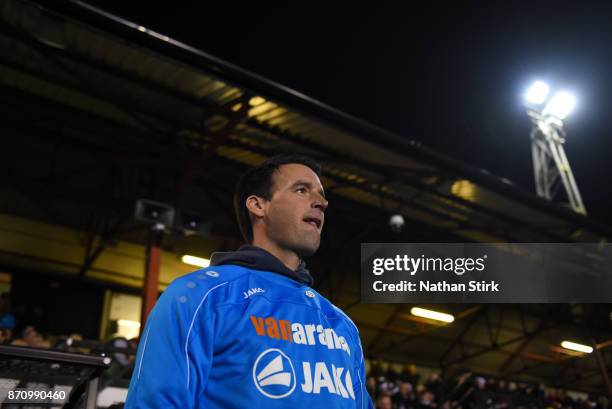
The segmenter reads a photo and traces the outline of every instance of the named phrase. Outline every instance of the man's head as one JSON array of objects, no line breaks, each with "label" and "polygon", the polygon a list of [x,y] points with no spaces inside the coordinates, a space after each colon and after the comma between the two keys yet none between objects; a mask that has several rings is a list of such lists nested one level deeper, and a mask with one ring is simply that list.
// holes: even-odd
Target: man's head
[{"label": "man's head", "polygon": [[378,399],[378,408],[383,409],[392,409],[392,401],[390,397],[388,396],[383,396]]},{"label": "man's head", "polygon": [[399,386],[399,391],[401,395],[405,397],[406,396],[410,395],[412,392],[412,384],[408,382],[401,382]]},{"label": "man's head", "polygon": [[299,155],[279,155],[269,159],[262,164],[252,168],[243,174],[237,186],[234,197],[234,205],[239,226],[246,241],[253,244],[254,240],[269,242],[283,249],[292,251],[302,258],[313,254],[319,248],[320,236],[324,222],[324,212],[328,206],[320,180],[320,167],[312,159]]}]

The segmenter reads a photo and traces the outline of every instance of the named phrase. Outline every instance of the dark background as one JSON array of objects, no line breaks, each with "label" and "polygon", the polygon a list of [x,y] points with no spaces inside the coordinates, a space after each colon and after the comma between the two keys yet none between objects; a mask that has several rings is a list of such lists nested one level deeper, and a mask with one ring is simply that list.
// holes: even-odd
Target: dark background
[{"label": "dark background", "polygon": [[348,3],[343,7],[312,3],[306,4],[229,3],[224,4],[173,2],[137,4],[91,0],[90,3],[299,91],[334,107],[388,129],[472,165],[509,179],[529,192],[534,192],[529,134],[530,124],[522,105],[521,95],[535,78],[547,81],[553,90],[562,88],[577,93],[578,107],[566,122],[568,137],[566,149],[589,215],[612,226],[612,219],[607,210],[612,201],[612,193],[608,187],[609,157],[612,147],[608,129],[612,92],[612,7],[603,3],[515,2],[509,3],[413,4],[402,6],[385,3]]},{"label": "dark background", "polygon": [[28,271],[15,271],[12,275],[12,284],[11,295],[13,302],[12,308],[18,323],[17,331],[19,336],[21,331],[28,325],[33,325],[40,332],[45,334],[66,335],[77,333],[88,339],[95,339],[99,338],[100,321],[102,314],[104,295],[104,288],[94,282],[80,281],[74,278],[50,275]]}]

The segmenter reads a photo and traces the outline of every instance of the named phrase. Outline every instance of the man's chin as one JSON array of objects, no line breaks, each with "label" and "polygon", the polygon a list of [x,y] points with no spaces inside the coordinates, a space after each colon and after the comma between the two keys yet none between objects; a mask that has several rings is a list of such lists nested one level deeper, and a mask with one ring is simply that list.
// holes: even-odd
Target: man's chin
[{"label": "man's chin", "polygon": [[295,247],[293,250],[301,259],[307,258],[315,254],[319,248],[320,242],[317,242],[317,243],[310,246],[304,245]]}]

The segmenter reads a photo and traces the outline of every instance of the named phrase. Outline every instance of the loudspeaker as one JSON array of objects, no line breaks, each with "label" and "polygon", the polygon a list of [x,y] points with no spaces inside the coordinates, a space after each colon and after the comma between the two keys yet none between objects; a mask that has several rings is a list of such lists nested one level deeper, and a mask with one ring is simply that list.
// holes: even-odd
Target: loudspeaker
[{"label": "loudspeaker", "polygon": [[135,219],[142,222],[154,225],[160,224],[167,228],[174,226],[175,212],[174,208],[166,204],[146,199],[139,199],[136,204],[135,213]]},{"label": "loudspeaker", "polygon": [[187,235],[191,235],[198,234],[196,235],[206,236],[210,234],[211,224],[209,220],[202,215],[196,213],[179,210],[175,222],[175,229],[183,232]]}]

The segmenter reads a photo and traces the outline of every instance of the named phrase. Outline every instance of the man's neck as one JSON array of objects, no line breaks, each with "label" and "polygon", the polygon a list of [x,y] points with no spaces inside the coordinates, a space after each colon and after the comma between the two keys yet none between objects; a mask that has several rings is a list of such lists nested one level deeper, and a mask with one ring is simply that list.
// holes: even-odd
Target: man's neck
[{"label": "man's neck", "polygon": [[274,243],[268,240],[264,240],[255,238],[251,244],[255,246],[259,247],[267,251],[273,255],[277,258],[288,268],[293,271],[297,269],[301,261],[297,254],[291,250],[283,249]]}]

